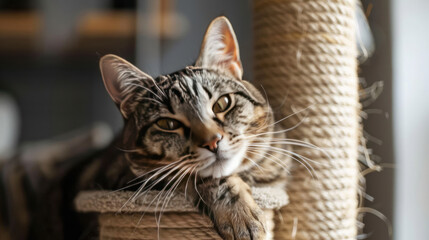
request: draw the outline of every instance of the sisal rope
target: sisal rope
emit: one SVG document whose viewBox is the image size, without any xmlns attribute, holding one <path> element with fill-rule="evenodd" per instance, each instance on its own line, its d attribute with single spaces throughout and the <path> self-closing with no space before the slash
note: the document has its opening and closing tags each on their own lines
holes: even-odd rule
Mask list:
<svg viewBox="0 0 429 240">
<path fill-rule="evenodd" d="M 358 119 L 359 108 L 355 32 L 355 0 L 254 0 L 254 49 L 255 53 L 254 68 L 256 81 L 262 84 L 277 117 L 294 115 L 281 122 L 285 128 L 295 127 L 287 133 L 288 138 L 301 140 L 316 145 L 324 150 L 295 146 L 293 151 L 315 162 L 310 162 L 312 169 L 294 161 L 291 177 L 287 187 L 290 203 L 279 211 L 281 216 L 276 218 L 275 239 L 336 239 L 356 239 L 357 231 L 357 198 L 359 170 L 357 161 L 359 128 Z"/>
</svg>

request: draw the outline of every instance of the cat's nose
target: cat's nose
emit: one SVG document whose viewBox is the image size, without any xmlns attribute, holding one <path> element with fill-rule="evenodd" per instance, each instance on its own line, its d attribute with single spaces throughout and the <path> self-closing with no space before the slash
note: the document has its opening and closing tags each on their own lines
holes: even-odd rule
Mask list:
<svg viewBox="0 0 429 240">
<path fill-rule="evenodd" d="M 218 149 L 218 144 L 221 139 L 222 141 L 223 136 L 219 133 L 216 133 L 211 139 L 202 145 L 202 147 L 206 148 L 214 153 L 216 153 Z"/>
</svg>

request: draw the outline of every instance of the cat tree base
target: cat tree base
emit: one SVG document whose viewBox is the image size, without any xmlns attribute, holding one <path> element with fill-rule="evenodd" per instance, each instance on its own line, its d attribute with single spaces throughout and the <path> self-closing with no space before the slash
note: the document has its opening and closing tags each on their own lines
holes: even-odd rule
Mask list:
<svg viewBox="0 0 429 240">
<path fill-rule="evenodd" d="M 166 206 L 162 206 L 163 201 L 157 202 L 156 195 L 160 192 L 152 191 L 138 198 L 134 201 L 128 201 L 134 192 L 120 191 L 122 192 L 100 191 L 84 191 L 79 194 L 75 200 L 76 209 L 81 212 L 86 213 L 99 213 L 100 239 L 106 240 L 117 239 L 185 239 L 189 240 L 196 239 L 221 239 L 215 230 L 213 224 L 209 218 L 199 213 L 192 203 L 185 199 L 184 195 L 178 192 L 174 195 Z M 254 200 L 264 210 L 269 232 L 267 240 L 274 238 L 272 233 L 274 226 L 273 221 L 274 211 L 279 209 L 288 203 L 288 197 L 284 190 L 270 187 L 264 188 L 252 188 Z"/>
</svg>

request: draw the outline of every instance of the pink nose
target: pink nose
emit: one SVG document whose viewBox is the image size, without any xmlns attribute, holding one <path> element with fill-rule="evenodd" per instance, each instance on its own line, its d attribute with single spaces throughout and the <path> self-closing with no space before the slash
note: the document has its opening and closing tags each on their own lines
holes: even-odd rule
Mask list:
<svg viewBox="0 0 429 240">
<path fill-rule="evenodd" d="M 222 138 L 223 136 L 219 133 L 217 133 L 211 140 L 203 144 L 202 147 L 204 147 L 213 152 L 217 152 L 218 147 L 218 143 Z"/>
</svg>

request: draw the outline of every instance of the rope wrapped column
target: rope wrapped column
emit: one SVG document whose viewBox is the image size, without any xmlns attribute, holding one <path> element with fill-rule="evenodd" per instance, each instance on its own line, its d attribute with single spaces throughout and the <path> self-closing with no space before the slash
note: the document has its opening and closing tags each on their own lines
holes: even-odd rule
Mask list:
<svg viewBox="0 0 429 240">
<path fill-rule="evenodd" d="M 280 210 L 275 229 L 275 239 L 336 239 L 356 239 L 357 231 L 357 199 L 359 168 L 357 160 L 359 127 L 358 118 L 359 108 L 355 32 L 355 0 L 254 0 L 254 49 L 255 55 L 254 64 L 255 80 L 265 88 L 270 102 L 278 118 L 292 115 L 280 123 L 286 128 L 292 128 L 287 134 L 288 138 L 307 142 L 320 148 L 312 147 L 294 146 L 292 151 L 304 157 L 296 156 L 291 171 L 291 178 L 287 187 L 290 203 Z"/>
</svg>

